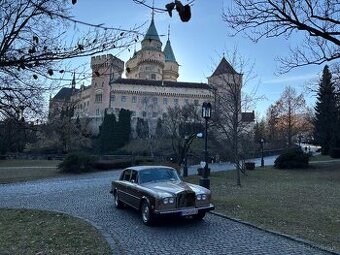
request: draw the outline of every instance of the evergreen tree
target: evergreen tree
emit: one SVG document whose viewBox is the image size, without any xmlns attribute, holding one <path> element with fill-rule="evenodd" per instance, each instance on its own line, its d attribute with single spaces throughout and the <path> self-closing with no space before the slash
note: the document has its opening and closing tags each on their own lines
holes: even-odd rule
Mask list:
<svg viewBox="0 0 340 255">
<path fill-rule="evenodd" d="M 335 89 L 334 85 L 332 81 L 332 76 L 327 65 L 323 68 L 323 74 L 319 86 L 319 90 L 317 96 L 317 100 L 315 108 L 315 129 L 314 134 L 316 142 L 322 146 L 322 154 L 329 155 L 329 150 L 331 146 L 332 138 L 334 138 L 336 130 L 337 110 L 336 98 Z"/>
<path fill-rule="evenodd" d="M 116 150 L 118 146 L 117 145 L 117 135 L 115 131 L 117 129 L 117 125 L 116 118 L 114 114 L 107 114 L 105 111 L 104 119 L 102 124 L 100 127 L 99 140 L 99 144 L 100 152 L 103 153 L 108 152 L 112 152 Z"/>
<path fill-rule="evenodd" d="M 121 109 L 119 113 L 119 119 L 116 131 L 117 138 L 116 136 L 117 147 L 119 148 L 122 147 L 126 144 L 127 144 L 130 138 L 131 128 L 131 111 L 125 109 Z"/>
</svg>

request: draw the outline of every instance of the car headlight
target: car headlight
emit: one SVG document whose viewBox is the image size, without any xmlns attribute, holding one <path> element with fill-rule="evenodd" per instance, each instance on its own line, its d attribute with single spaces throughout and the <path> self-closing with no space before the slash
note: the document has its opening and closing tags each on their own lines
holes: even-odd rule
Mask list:
<svg viewBox="0 0 340 255">
<path fill-rule="evenodd" d="M 197 200 L 206 200 L 207 199 L 207 195 L 205 194 L 198 194 L 196 197 Z"/>
<path fill-rule="evenodd" d="M 164 198 L 163 200 L 163 204 L 173 204 L 175 200 L 174 199 L 173 197 L 167 197 L 169 198 Z"/>
</svg>

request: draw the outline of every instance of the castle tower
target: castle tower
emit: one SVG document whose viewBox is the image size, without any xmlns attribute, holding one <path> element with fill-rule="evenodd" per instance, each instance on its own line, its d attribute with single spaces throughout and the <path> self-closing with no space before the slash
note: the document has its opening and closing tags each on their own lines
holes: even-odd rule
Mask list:
<svg viewBox="0 0 340 255">
<path fill-rule="evenodd" d="M 216 88 L 221 87 L 226 87 L 223 85 L 227 83 L 231 84 L 234 84 L 240 86 L 241 86 L 242 82 L 242 74 L 236 72 L 234 68 L 232 66 L 225 58 L 223 56 L 219 64 L 213 73 L 209 78 L 208 76 L 208 83 Z"/>
<path fill-rule="evenodd" d="M 162 80 L 163 76 L 163 71 L 165 64 L 164 54 L 162 51 L 162 43 L 159 38 L 159 36 L 154 22 L 154 18 L 152 14 L 152 19 L 149 27 L 146 34 L 141 43 L 142 46 L 140 50 L 134 54 L 134 56 L 127 61 L 126 66 L 126 77 L 132 79 L 155 80 Z"/>
<path fill-rule="evenodd" d="M 170 37 L 170 28 L 169 26 L 168 34 L 168 38 L 163 52 L 165 57 L 165 66 L 163 72 L 163 80 L 172 81 L 177 81 L 177 79 L 179 76 L 179 66 L 177 62 L 173 51 L 171 45 L 169 37 Z"/>
<path fill-rule="evenodd" d="M 92 74 L 90 106 L 89 111 L 90 116 L 102 117 L 106 108 L 109 107 L 111 98 L 110 94 L 111 90 L 111 85 L 113 81 L 121 77 L 122 73 L 124 69 L 124 62 L 111 54 L 103 55 L 91 57 L 91 64 Z"/>
</svg>

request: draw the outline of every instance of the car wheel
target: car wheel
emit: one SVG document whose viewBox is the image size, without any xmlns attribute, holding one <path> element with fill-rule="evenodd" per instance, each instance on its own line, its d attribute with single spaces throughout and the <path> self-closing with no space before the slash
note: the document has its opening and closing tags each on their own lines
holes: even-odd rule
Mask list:
<svg viewBox="0 0 340 255">
<path fill-rule="evenodd" d="M 206 213 L 207 212 L 198 212 L 198 214 L 194 215 L 193 218 L 197 220 L 201 220 L 205 217 Z"/>
<path fill-rule="evenodd" d="M 123 204 L 119 199 L 118 192 L 117 189 L 114 193 L 114 203 L 115 207 L 119 209 L 123 208 Z"/>
<path fill-rule="evenodd" d="M 144 200 L 142 203 L 141 210 L 141 214 L 143 222 L 146 225 L 153 225 L 151 224 L 155 221 L 154 220 L 153 214 L 151 210 L 150 205 L 147 201 Z"/>
</svg>

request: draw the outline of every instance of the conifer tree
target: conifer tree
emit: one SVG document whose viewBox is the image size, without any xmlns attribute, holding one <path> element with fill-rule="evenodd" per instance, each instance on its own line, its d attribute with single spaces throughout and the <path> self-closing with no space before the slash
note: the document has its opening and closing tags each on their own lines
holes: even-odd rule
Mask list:
<svg viewBox="0 0 340 255">
<path fill-rule="evenodd" d="M 102 153 L 115 151 L 117 148 L 117 144 L 116 139 L 117 141 L 117 135 L 115 131 L 116 127 L 117 129 L 117 124 L 116 119 L 114 114 L 107 114 L 105 111 L 104 119 L 102 124 L 100 127 L 99 142 L 100 152 Z"/>
<path fill-rule="evenodd" d="M 337 110 L 336 98 L 335 89 L 334 85 L 332 81 L 332 75 L 327 65 L 323 68 L 323 74 L 319 86 L 319 90 L 317 96 L 317 100 L 315 108 L 315 135 L 316 142 L 320 144 L 322 148 L 321 152 L 325 155 L 329 155 L 329 150 L 331 146 L 332 140 L 336 134 Z"/>
</svg>

